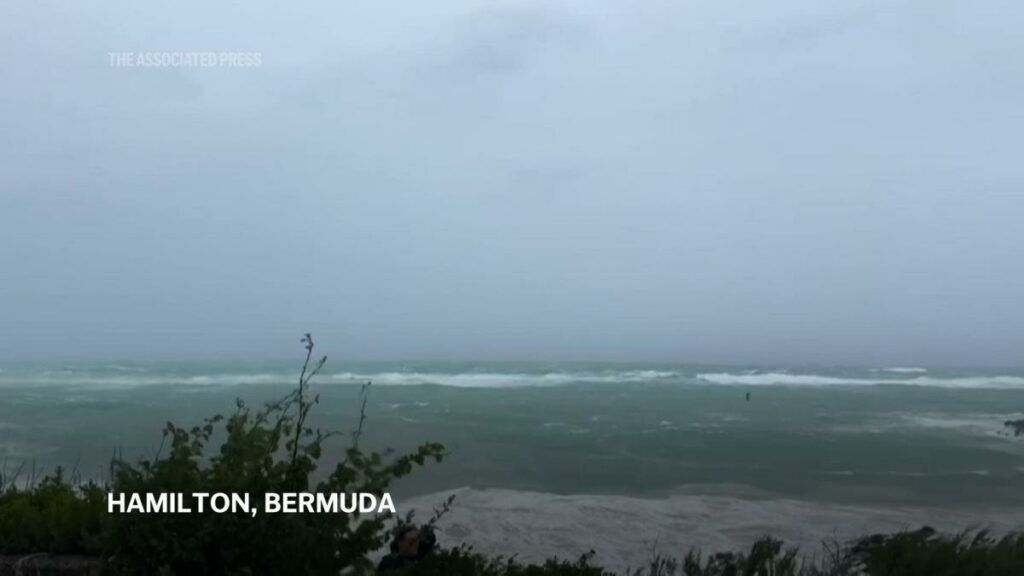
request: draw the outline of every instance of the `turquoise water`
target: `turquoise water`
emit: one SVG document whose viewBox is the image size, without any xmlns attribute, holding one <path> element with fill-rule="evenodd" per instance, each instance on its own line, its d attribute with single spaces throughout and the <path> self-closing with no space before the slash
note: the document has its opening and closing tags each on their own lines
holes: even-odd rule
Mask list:
<svg viewBox="0 0 1024 576">
<path fill-rule="evenodd" d="M 323 399 L 316 415 L 319 425 L 346 430 L 354 427 L 359 383 L 373 380 L 365 440 L 374 447 L 405 450 L 426 439 L 444 442 L 452 457 L 405 482 L 398 492 L 412 494 L 461 486 L 498 487 L 566 493 L 612 493 L 649 496 L 674 491 L 791 497 L 838 502 L 885 502 L 962 506 L 1024 504 L 1024 438 L 1014 438 L 1003 429 L 1003 420 L 1024 417 L 1024 375 L 1010 371 L 958 371 L 910 368 L 827 369 L 644 365 L 547 364 L 330 364 L 313 384 Z M 298 376 L 294 364 L 253 364 L 51 365 L 5 365 L 0 372 L 0 458 L 7 470 L 48 470 L 58 465 L 77 469 L 87 477 L 104 478 L 108 459 L 115 450 L 125 457 L 153 457 L 164 421 L 192 424 L 213 413 L 230 411 L 237 396 L 253 404 L 284 394 Z"/>
</svg>

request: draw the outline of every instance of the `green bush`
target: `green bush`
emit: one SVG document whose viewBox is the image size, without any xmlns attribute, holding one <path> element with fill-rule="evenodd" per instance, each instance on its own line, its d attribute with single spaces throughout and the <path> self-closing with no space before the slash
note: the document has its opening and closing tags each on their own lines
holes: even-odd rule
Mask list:
<svg viewBox="0 0 1024 576">
<path fill-rule="evenodd" d="M 317 395 L 310 396 L 309 383 L 326 362 L 326 357 L 311 365 L 313 342 L 309 334 L 303 340 L 307 354 L 296 390 L 254 412 L 240 400 L 229 417 L 215 416 L 188 430 L 168 422 L 163 433 L 169 443 L 167 455 L 135 464 L 114 460 L 109 487 L 90 484 L 77 489 L 57 474 L 26 490 L 16 490 L 13 483 L 0 497 L 0 553 L 75 552 L 96 554 L 108 559 L 111 571 L 128 574 L 337 574 L 343 569 L 364 573 L 373 570 L 368 555 L 383 545 L 389 515 L 327 514 L 216 514 L 212 512 L 185 514 L 106 514 L 106 493 L 247 493 L 259 502 L 267 492 L 365 493 L 384 494 L 392 483 L 426 462 L 443 460 L 443 446 L 426 442 L 411 454 L 387 458 L 376 452 L 365 452 L 358 447 L 365 413 L 366 386 L 363 390 L 363 411 L 343 458 L 321 482 L 312 482 L 326 440 L 338 433 L 309 427 L 306 423 L 310 410 L 320 401 Z M 209 455 L 206 447 L 217 428 L 223 428 L 225 437 L 217 452 Z"/>
<path fill-rule="evenodd" d="M 868 574 L 875 576 L 939 576 L 972 575 L 1011 576 L 1024 574 L 1024 535 L 1015 533 L 996 539 L 984 531 L 971 533 L 967 532 L 952 536 L 942 535 L 930 528 L 926 527 L 919 530 L 890 535 L 877 535 L 861 538 L 851 547 L 850 554 L 858 560 Z"/>
<path fill-rule="evenodd" d="M 424 559 L 411 572 L 417 576 L 594 576 L 614 576 L 612 573 L 591 565 L 592 552 L 581 557 L 576 562 L 562 561 L 553 558 L 540 565 L 523 565 L 510 558 L 499 557 L 489 558 L 473 552 L 471 548 L 464 546 L 437 551 Z"/>
<path fill-rule="evenodd" d="M 12 480 L 0 494 L 0 554 L 38 552 L 72 554 L 99 554 L 103 549 L 102 537 L 107 493 L 99 486 L 92 483 L 76 488 L 64 479 L 62 471 L 58 469 L 55 475 L 45 478 L 30 490 L 17 490 Z"/>
</svg>

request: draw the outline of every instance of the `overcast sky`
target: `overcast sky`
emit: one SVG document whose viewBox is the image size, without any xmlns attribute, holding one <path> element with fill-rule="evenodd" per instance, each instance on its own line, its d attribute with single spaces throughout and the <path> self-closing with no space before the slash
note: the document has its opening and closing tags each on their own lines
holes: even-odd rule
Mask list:
<svg viewBox="0 0 1024 576">
<path fill-rule="evenodd" d="M 1024 4 L 1017 0 L 774 1 L 566 2 L 178 2 L 10 0 L 0 9 L 0 359 L 282 357 L 297 354 L 300 332 L 314 331 L 326 353 L 338 358 L 557 359 L 890 364 L 1024 364 Z M 129 68 L 111 66 L 109 52 L 258 52 L 261 67 Z"/>
</svg>

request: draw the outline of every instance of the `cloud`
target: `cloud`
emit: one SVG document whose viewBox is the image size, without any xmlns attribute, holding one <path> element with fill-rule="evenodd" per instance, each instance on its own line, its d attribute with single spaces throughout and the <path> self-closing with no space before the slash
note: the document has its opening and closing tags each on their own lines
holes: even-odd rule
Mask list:
<svg viewBox="0 0 1024 576">
<path fill-rule="evenodd" d="M 514 356 L 921 362 L 961 357 L 973 362 L 1006 360 L 1024 344 L 1024 274 L 1008 264 L 1023 260 L 1024 175 L 1017 161 L 1024 41 L 1015 26 L 1021 3 L 924 3 L 677 1 L 483 5 L 467 0 L 385 7 L 375 3 L 316 3 L 295 8 L 254 0 L 243 13 L 225 6 L 114 3 L 20 2 L 0 6 L 3 90 L 0 99 L 0 263 L 0 320 L 20 328 L 0 335 L 0 355 L 30 354 L 62 333 L 57 355 L 95 349 L 131 351 L 138 341 L 174 356 L 217 350 L 219 332 L 247 333 L 255 354 L 278 350 L 276 336 L 318 327 L 335 333 L 353 355 L 466 357 L 484 349 Z M 106 66 L 108 50 L 261 50 L 265 65 L 251 70 L 117 70 Z"/>
<path fill-rule="evenodd" d="M 813 50 L 821 48 L 829 40 L 858 31 L 869 30 L 881 22 L 896 9 L 891 2 L 873 4 L 869 3 L 843 6 L 826 3 L 816 3 L 814 8 L 767 24 L 760 22 L 743 27 L 737 27 L 730 30 L 726 37 L 726 44 L 735 50 L 751 53 L 781 50 Z"/>
<path fill-rule="evenodd" d="M 579 46 L 588 37 L 581 21 L 569 14 L 549 7 L 506 7 L 481 9 L 456 20 L 452 27 L 453 44 L 448 59 L 453 68 L 469 75 L 487 74 L 504 75 L 520 72 L 538 60 L 548 57 L 551 52 Z"/>
</svg>

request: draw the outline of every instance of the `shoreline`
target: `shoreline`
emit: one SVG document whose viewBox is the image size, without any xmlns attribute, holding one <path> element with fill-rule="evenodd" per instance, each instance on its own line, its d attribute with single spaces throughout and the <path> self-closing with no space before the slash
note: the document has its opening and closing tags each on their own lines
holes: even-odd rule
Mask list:
<svg viewBox="0 0 1024 576">
<path fill-rule="evenodd" d="M 902 506 L 829 504 L 791 499 L 770 499 L 678 493 L 661 498 L 577 494 L 569 495 L 501 489 L 477 489 L 466 487 L 407 499 L 396 503 L 400 515 L 415 509 L 414 521 L 426 521 L 433 513 L 433 509 L 452 494 L 456 496 L 449 512 L 437 523 L 438 542 L 447 547 L 465 544 L 488 556 L 514 556 L 525 562 L 540 562 L 552 556 L 572 560 L 593 549 L 596 553 L 594 563 L 619 572 L 642 566 L 655 553 L 682 558 L 692 547 L 706 556 L 714 552 L 745 550 L 756 540 L 765 535 L 783 540 L 787 547 L 797 546 L 807 558 L 821 557 L 823 539 L 843 541 L 873 533 L 888 533 L 930 526 L 944 533 L 984 528 L 997 535 L 1024 528 L 1024 508 L 976 509 Z"/>
</svg>

